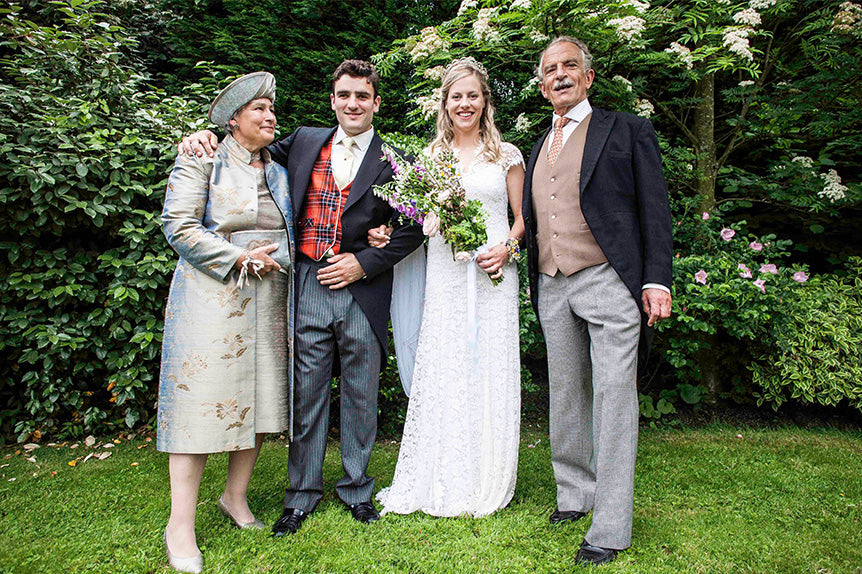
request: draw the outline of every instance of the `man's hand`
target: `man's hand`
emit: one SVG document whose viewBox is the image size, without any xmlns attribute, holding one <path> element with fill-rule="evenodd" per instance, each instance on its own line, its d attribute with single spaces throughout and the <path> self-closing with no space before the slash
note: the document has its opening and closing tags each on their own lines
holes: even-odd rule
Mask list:
<svg viewBox="0 0 862 574">
<path fill-rule="evenodd" d="M 672 303 L 672 299 L 670 294 L 660 289 L 654 288 L 643 289 L 642 296 L 643 310 L 649 316 L 648 325 L 652 327 L 655 322 L 668 318 L 671 313 Z"/>
<path fill-rule="evenodd" d="M 331 289 L 341 289 L 365 276 L 364 270 L 353 253 L 340 253 L 327 259 L 328 266 L 320 269 L 318 272 L 317 278 L 322 285 L 327 285 Z"/>
<path fill-rule="evenodd" d="M 208 130 L 202 130 L 186 137 L 178 144 L 177 148 L 180 155 L 196 155 L 201 158 L 205 152 L 209 157 L 213 157 L 218 146 L 218 139 L 215 133 Z"/>
</svg>

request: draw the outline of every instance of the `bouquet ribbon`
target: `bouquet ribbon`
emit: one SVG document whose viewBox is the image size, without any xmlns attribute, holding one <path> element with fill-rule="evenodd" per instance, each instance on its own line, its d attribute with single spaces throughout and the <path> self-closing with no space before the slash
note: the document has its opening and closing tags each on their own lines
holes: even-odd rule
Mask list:
<svg viewBox="0 0 862 574">
<path fill-rule="evenodd" d="M 476 262 L 478 256 L 488 251 L 488 245 L 482 245 L 473 254 L 468 264 L 467 273 L 467 328 L 468 344 L 472 359 L 472 372 L 475 378 L 478 376 L 479 367 L 478 362 L 478 333 L 477 310 L 477 272 L 478 266 Z"/>
</svg>

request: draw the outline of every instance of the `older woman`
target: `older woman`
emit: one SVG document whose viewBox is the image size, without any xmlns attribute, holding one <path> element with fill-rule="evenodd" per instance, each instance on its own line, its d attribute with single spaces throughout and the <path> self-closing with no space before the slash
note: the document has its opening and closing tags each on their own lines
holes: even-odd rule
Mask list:
<svg viewBox="0 0 862 574">
<path fill-rule="evenodd" d="M 180 256 L 172 282 L 166 310 L 158 409 L 158 450 L 170 453 L 171 514 L 163 537 L 170 566 L 180 572 L 202 572 L 203 559 L 197 546 L 194 527 L 200 480 L 208 453 L 230 452 L 225 489 L 218 502 L 219 510 L 241 528 L 263 528 L 248 507 L 246 492 L 265 432 L 281 432 L 290 426 L 292 383 L 291 289 L 293 244 L 292 221 L 286 170 L 271 161 L 264 147 L 274 140 L 276 121 L 274 113 L 275 79 L 270 73 L 258 72 L 236 79 L 215 98 L 209 111 L 209 119 L 230 132 L 213 158 L 179 156 L 169 178 L 162 219 L 165 236 Z"/>
</svg>

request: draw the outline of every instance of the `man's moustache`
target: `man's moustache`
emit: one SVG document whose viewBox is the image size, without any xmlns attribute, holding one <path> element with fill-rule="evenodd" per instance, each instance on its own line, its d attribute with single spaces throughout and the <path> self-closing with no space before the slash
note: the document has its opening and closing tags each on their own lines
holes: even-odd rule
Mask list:
<svg viewBox="0 0 862 574">
<path fill-rule="evenodd" d="M 554 90 L 558 90 L 567 88 L 572 87 L 574 86 L 573 82 L 570 81 L 572 80 L 559 80 L 554 83 L 553 88 Z"/>
</svg>

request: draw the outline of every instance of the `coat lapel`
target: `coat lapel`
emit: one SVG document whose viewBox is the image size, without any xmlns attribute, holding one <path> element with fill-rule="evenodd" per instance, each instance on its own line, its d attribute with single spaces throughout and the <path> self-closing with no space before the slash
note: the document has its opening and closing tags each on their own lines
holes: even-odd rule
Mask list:
<svg viewBox="0 0 862 574">
<path fill-rule="evenodd" d="M 594 108 L 586 136 L 584 151 L 582 161 L 579 190 L 582 195 L 592 175 L 600 155 L 610 134 L 614 119 L 613 115 L 606 112 L 600 109 Z"/>
<path fill-rule="evenodd" d="M 388 163 L 381 161 L 383 140 L 375 133 L 352 184 L 344 209 L 345 211 L 358 201 L 364 194 L 368 192 L 384 168 L 388 167 Z"/>
<path fill-rule="evenodd" d="M 304 145 L 303 149 L 295 167 L 295 174 L 292 178 L 294 183 L 291 193 L 294 214 L 300 214 L 310 182 L 313 169 L 322 148 L 333 136 L 337 128 L 333 128 L 329 130 L 313 130 L 307 142 L 297 142 L 293 145 Z"/>
<path fill-rule="evenodd" d="M 523 196 L 522 201 L 522 214 L 526 216 L 530 215 L 532 211 L 532 180 L 534 168 L 541 151 L 541 147 L 551 129 L 547 128 L 543 133 L 539 140 L 533 146 L 530 157 L 528 161 L 525 179 Z"/>
</svg>

